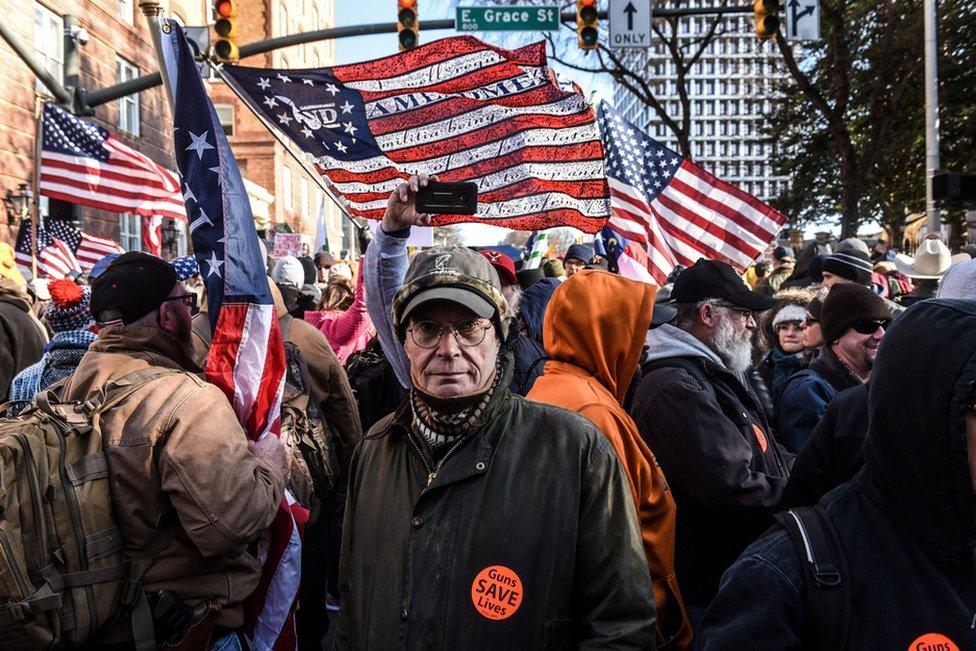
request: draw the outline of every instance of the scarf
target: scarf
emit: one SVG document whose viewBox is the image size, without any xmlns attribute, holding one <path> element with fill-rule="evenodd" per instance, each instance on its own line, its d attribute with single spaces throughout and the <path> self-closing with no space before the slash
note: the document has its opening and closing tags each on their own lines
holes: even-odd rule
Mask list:
<svg viewBox="0 0 976 651">
<path fill-rule="evenodd" d="M 434 397 L 414 387 L 411 391 L 412 425 L 416 433 L 420 435 L 436 457 L 452 443 L 467 434 L 475 423 L 482 415 L 498 385 L 502 374 L 500 364 L 496 369 L 492 383 L 486 391 L 468 396 L 447 399 Z"/>
</svg>

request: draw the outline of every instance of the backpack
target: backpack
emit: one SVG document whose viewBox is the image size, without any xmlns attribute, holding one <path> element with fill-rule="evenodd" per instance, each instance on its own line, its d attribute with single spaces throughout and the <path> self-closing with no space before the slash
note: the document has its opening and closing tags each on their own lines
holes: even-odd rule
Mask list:
<svg viewBox="0 0 976 651">
<path fill-rule="evenodd" d="M 290 461 L 288 487 L 301 505 L 314 512 L 334 488 L 337 463 L 335 456 L 335 446 L 330 443 L 330 433 L 325 426 L 323 416 L 317 404 L 311 398 L 311 383 L 308 365 L 297 345 L 286 340 L 293 318 L 285 314 L 280 320 L 282 339 L 284 343 L 286 364 L 285 386 L 281 407 L 281 440 L 285 447 Z"/>
<path fill-rule="evenodd" d="M 348 380 L 357 404 L 363 431 L 367 431 L 377 422 L 397 409 L 406 397 L 407 391 L 400 385 L 392 366 L 383 351 L 378 337 L 374 337 L 363 350 L 355 353 L 348 358 L 345 368 Z"/>
<path fill-rule="evenodd" d="M 813 643 L 808 648 L 836 651 L 848 648 L 850 629 L 851 603 L 851 589 L 846 560 L 838 535 L 829 515 L 823 507 L 818 505 L 791 509 L 774 517 L 787 532 L 795 548 L 803 569 L 804 609 L 804 628 L 802 639 Z"/>
<path fill-rule="evenodd" d="M 151 367 L 106 384 L 99 397 L 80 404 L 60 402 L 56 393 L 58 385 L 38 393 L 33 403 L 17 416 L 0 420 L 0 649 L 32 649 L 83 644 L 114 621 L 123 611 L 130 610 L 136 649 L 155 649 L 153 622 L 140 580 L 159 554 L 169 545 L 179 527 L 174 517 L 142 558 L 127 558 L 111 505 L 109 469 L 98 417 L 150 381 L 176 372 Z"/>
</svg>

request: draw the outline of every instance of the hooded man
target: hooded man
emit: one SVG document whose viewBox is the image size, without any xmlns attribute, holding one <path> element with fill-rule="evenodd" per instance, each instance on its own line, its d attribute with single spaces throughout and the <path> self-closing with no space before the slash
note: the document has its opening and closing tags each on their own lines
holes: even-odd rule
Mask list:
<svg viewBox="0 0 976 651">
<path fill-rule="evenodd" d="M 830 401 L 841 391 L 865 383 L 869 378 L 878 346 L 891 319 L 891 313 L 885 301 L 869 289 L 859 284 L 841 284 L 833 286 L 823 303 L 820 322 L 824 343 L 822 353 L 804 370 L 798 372 L 787 380 L 776 402 L 776 417 L 779 435 L 785 446 L 793 452 L 799 453 L 824 414 Z"/>
<path fill-rule="evenodd" d="M 508 390 L 512 359 L 499 353 L 512 319 L 496 272 L 482 255 L 461 247 L 434 247 L 415 256 L 394 299 L 391 321 L 409 364 L 410 397 L 398 410 L 377 423 L 356 449 L 352 463 L 343 538 L 338 649 L 567 649 L 652 649 L 655 620 L 651 583 L 625 475 L 609 442 L 589 421 L 572 412 L 514 397 Z M 386 212 L 409 223 L 419 221 L 414 202 L 421 180 L 414 176 L 392 193 Z"/>
<path fill-rule="evenodd" d="M 674 569 L 674 533 L 676 508 L 666 480 L 655 458 L 622 405 L 642 352 L 643 336 L 650 328 L 655 286 L 595 270 L 582 270 L 558 287 L 549 303 L 544 326 L 544 345 L 552 358 L 528 395 L 528 399 L 555 405 L 577 412 L 597 426 L 610 442 L 624 466 L 641 529 L 647 562 L 654 584 L 654 597 L 658 615 L 657 648 L 684 649 L 690 646 L 692 633 L 681 599 Z"/>
<path fill-rule="evenodd" d="M 869 431 L 864 450 L 864 467 L 856 477 L 825 496 L 819 504 L 836 540 L 834 558 L 826 558 L 820 548 L 815 557 L 838 568 L 834 589 L 810 587 L 809 550 L 795 544 L 781 526 L 776 526 L 749 547 L 723 578 L 722 587 L 705 616 L 699 641 L 704 651 L 735 650 L 757 647 L 784 649 L 903 649 L 917 651 L 976 649 L 976 630 L 972 626 L 976 584 L 973 567 L 973 548 L 976 530 L 976 302 L 935 299 L 915 305 L 896 320 L 882 342 L 869 389 Z M 816 602 L 806 600 L 812 589 L 817 592 L 844 591 L 836 600 L 821 594 Z M 829 613 L 825 608 L 838 603 L 840 607 Z"/>
<path fill-rule="evenodd" d="M 595 254 L 594 250 L 591 246 L 583 244 L 574 244 L 569 246 L 564 257 L 563 262 L 566 278 L 570 278 L 577 272 L 586 266 L 593 258 Z"/>
<path fill-rule="evenodd" d="M 693 626 L 716 591 L 722 573 L 767 525 L 785 487 L 792 458 L 782 451 L 754 394 L 742 383 L 752 359 L 751 337 L 756 325 L 753 313 L 770 308 L 773 300 L 753 292 L 728 264 L 702 259 L 677 276 L 671 295 L 678 313 L 673 322 L 647 332 L 648 358 L 642 366 L 643 377 L 633 400 L 632 414 L 641 434 L 660 463 L 670 485 L 677 508 L 675 555 L 682 592 Z"/>
<path fill-rule="evenodd" d="M 0 278 L 0 391 L 2 396 L 7 396 L 14 377 L 24 369 L 40 360 L 48 339 L 45 330 L 34 314 L 29 296 L 10 278 Z"/>
</svg>

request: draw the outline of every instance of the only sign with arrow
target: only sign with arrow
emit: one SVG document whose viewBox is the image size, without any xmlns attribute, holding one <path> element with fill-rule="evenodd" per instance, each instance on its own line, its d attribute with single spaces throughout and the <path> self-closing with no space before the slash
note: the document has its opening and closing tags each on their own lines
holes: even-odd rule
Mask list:
<svg viewBox="0 0 976 651">
<path fill-rule="evenodd" d="M 820 40 L 820 7 L 819 0 L 790 0 L 787 4 L 786 28 L 788 41 L 815 41 Z"/>
<path fill-rule="evenodd" d="M 612 49 L 629 48 L 646 48 L 650 46 L 651 40 L 651 21 L 652 17 L 651 0 L 610 0 L 608 13 L 609 25 L 609 44 Z"/>
</svg>

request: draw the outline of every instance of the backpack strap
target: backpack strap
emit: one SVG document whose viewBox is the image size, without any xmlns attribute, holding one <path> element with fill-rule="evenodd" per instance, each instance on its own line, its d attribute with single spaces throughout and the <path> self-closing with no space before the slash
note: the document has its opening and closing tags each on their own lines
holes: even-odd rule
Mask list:
<svg viewBox="0 0 976 651">
<path fill-rule="evenodd" d="M 813 648 L 833 650 L 847 648 L 850 629 L 851 589 L 845 555 L 829 514 L 820 505 L 809 507 L 799 507 L 776 515 L 776 519 L 789 535 L 799 556 L 803 570 L 804 596 L 804 639 L 814 641 Z"/>
<path fill-rule="evenodd" d="M 155 633 L 152 615 L 142 582 L 145 574 L 159 556 L 171 543 L 180 527 L 178 519 L 174 514 L 169 521 L 143 555 L 128 562 L 129 572 L 123 588 L 121 601 L 124 607 L 131 609 L 131 622 L 135 651 L 153 651 L 156 647 Z"/>
</svg>

